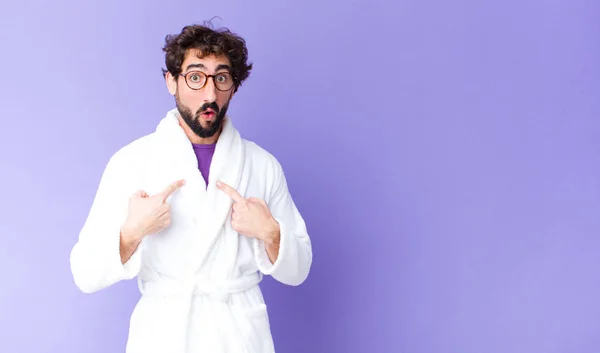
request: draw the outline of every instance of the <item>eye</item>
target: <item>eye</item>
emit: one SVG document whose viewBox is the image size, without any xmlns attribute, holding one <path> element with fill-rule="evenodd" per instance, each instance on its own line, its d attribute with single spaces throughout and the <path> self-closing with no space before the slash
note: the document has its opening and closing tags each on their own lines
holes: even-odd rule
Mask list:
<svg viewBox="0 0 600 353">
<path fill-rule="evenodd" d="M 227 74 L 220 74 L 216 76 L 217 82 L 222 83 L 226 83 L 228 80 L 229 79 Z"/>
<path fill-rule="evenodd" d="M 191 83 L 202 83 L 205 79 L 206 78 L 204 74 L 201 72 L 197 71 L 187 72 L 186 77 L 187 81 Z"/>
</svg>

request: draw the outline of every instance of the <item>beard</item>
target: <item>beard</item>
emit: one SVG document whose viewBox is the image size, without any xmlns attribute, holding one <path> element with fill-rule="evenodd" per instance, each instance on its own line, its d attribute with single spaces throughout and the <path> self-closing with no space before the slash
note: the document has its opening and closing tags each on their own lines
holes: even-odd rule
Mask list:
<svg viewBox="0 0 600 353">
<path fill-rule="evenodd" d="M 221 130 L 227 110 L 228 110 L 229 101 L 221 108 L 214 102 L 204 104 L 197 110 L 195 114 L 188 108 L 186 107 L 180 102 L 178 92 L 175 94 L 176 106 L 181 116 L 184 121 L 196 135 L 202 138 L 208 138 L 213 136 Z M 213 121 L 207 121 L 208 127 L 203 127 L 201 123 L 201 114 L 209 108 L 211 108 L 215 113 L 215 117 Z"/>
</svg>

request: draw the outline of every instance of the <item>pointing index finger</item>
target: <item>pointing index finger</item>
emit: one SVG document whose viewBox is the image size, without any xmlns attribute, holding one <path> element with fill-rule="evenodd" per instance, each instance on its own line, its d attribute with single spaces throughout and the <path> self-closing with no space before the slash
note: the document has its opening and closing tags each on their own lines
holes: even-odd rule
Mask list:
<svg viewBox="0 0 600 353">
<path fill-rule="evenodd" d="M 185 180 L 181 178 L 181 180 L 176 181 L 167 186 L 161 193 L 161 198 L 163 202 L 165 202 L 167 198 L 185 184 Z"/>
<path fill-rule="evenodd" d="M 217 187 L 223 191 L 236 202 L 241 202 L 245 201 L 245 198 L 240 195 L 235 189 L 228 185 L 224 183 L 219 181 L 218 183 L 217 181 Z"/>
</svg>

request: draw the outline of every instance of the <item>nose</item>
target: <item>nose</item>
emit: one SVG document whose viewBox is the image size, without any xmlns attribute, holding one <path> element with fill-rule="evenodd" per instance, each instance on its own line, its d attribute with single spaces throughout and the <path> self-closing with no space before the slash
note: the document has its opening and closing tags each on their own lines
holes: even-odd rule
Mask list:
<svg viewBox="0 0 600 353">
<path fill-rule="evenodd" d="M 208 79 L 204 88 L 205 92 L 204 91 L 205 95 L 204 101 L 207 102 L 215 102 L 216 100 L 216 96 L 217 94 L 215 85 L 213 79 L 209 78 Z"/>
</svg>

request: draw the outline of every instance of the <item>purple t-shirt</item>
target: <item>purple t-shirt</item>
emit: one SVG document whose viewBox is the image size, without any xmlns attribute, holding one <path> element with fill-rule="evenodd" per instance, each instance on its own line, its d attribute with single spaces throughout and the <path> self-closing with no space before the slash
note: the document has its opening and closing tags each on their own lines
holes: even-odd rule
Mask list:
<svg viewBox="0 0 600 353">
<path fill-rule="evenodd" d="M 192 144 L 195 153 L 197 158 L 198 164 L 199 169 L 207 185 L 208 185 L 209 174 L 210 166 L 215 149 L 216 144 Z"/>
</svg>

